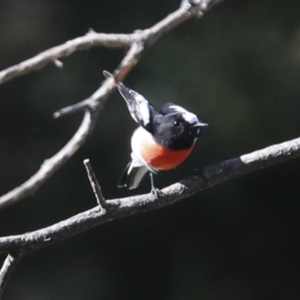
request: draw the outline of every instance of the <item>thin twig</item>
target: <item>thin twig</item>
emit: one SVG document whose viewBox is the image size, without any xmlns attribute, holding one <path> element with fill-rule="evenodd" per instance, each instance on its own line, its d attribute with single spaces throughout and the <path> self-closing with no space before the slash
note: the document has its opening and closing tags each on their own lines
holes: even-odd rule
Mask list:
<svg viewBox="0 0 300 300">
<path fill-rule="evenodd" d="M 19 256 L 13 256 L 10 254 L 8 254 L 6 258 L 0 271 L 0 299 L 2 298 L 3 292 L 6 286 L 12 272 L 19 261 L 21 257 Z"/>
<path fill-rule="evenodd" d="M 52 157 L 44 161 L 37 173 L 35 174 L 22 184 L 4 195 L 0 197 L 0 209 L 6 206 L 22 199 L 27 196 L 32 194 L 36 192 L 38 188 L 66 162 L 80 147 L 85 141 L 91 132 L 94 127 L 97 120 L 97 113 L 95 112 L 93 113 L 88 110 L 86 110 L 83 120 L 79 128 L 75 134 L 63 148 Z"/>
<path fill-rule="evenodd" d="M 136 214 L 155 209 L 175 203 L 182 199 L 218 184 L 245 174 L 300 156 L 300 137 L 299 138 L 269 147 L 207 167 L 202 170 L 199 175 L 195 174 L 186 178 L 185 179 L 166 188 L 162 189 L 163 194 L 158 200 L 151 193 L 148 194 L 118 199 L 106 200 L 109 205 L 110 209 L 106 211 L 101 211 L 97 207 L 45 228 L 36 231 L 18 235 L 5 237 L 0 238 L 0 253 L 5 253 L 21 249 L 28 252 L 36 250 L 78 234 L 93 227 L 119 218 Z"/>
<path fill-rule="evenodd" d="M 96 198 L 96 200 L 101 210 L 105 210 L 107 206 L 105 199 L 103 196 L 102 191 L 95 174 L 92 167 L 89 159 L 85 159 L 83 162 L 87 172 L 88 178 L 90 182 L 92 188 Z"/>
<path fill-rule="evenodd" d="M 114 89 L 115 85 L 115 80 L 112 78 L 107 78 L 103 83 L 90 97 L 80 102 L 73 105 L 68 106 L 59 110 L 54 113 L 54 117 L 56 118 L 68 115 L 82 110 L 88 108 L 93 110 L 97 109 L 101 102 L 101 108 L 104 104 L 104 101 L 110 92 Z M 114 73 L 118 74 L 118 79 L 123 80 L 129 71 L 133 68 L 142 52 L 143 48 L 139 47 L 137 43 L 131 45 L 129 50 L 123 59 Z"/>
<path fill-rule="evenodd" d="M 31 72 L 39 70 L 49 64 L 54 63 L 57 59 L 61 58 L 66 57 L 78 51 L 83 50 L 87 50 L 93 47 L 99 46 L 111 48 L 124 47 L 129 47 L 131 43 L 132 35 L 130 34 L 107 34 L 101 33 L 89 32 L 87 35 L 70 40 L 61 45 L 56 46 L 45 51 L 29 59 L 18 64 L 8 68 L 0 72 L 0 85 L 10 80 L 27 74 Z"/>
</svg>

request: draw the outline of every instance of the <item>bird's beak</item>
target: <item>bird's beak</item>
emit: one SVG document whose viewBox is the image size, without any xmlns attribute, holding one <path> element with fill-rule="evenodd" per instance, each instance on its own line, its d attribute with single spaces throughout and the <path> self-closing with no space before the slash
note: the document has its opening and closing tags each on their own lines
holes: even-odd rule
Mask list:
<svg viewBox="0 0 300 300">
<path fill-rule="evenodd" d="M 202 127 L 207 127 L 208 125 L 209 124 L 205 123 L 199 121 L 195 123 L 194 122 L 193 127 L 197 128 Z"/>
<path fill-rule="evenodd" d="M 200 134 L 201 130 L 203 127 L 207 127 L 208 125 L 207 123 L 203 123 L 203 122 L 198 121 L 193 124 L 192 125 L 191 130 L 190 132 L 195 136 L 193 137 L 198 138 Z"/>
</svg>

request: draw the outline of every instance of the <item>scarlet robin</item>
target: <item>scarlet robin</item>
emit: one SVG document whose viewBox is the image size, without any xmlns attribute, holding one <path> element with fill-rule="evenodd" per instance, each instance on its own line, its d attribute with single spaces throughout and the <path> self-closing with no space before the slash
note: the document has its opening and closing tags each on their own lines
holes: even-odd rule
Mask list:
<svg viewBox="0 0 300 300">
<path fill-rule="evenodd" d="M 136 189 L 145 175 L 149 171 L 151 182 L 151 191 L 157 196 L 158 190 L 154 187 L 153 174 L 161 170 L 168 170 L 174 168 L 183 162 L 189 155 L 194 147 L 202 128 L 208 126 L 208 124 L 201 122 L 195 114 L 178 105 L 171 103 L 165 103 L 160 111 L 156 110 L 143 96 L 125 86 L 122 82 L 118 82 L 117 87 L 120 93 L 125 100 L 131 116 L 140 126 L 134 132 L 131 138 L 131 159 L 124 171 L 119 181 L 118 186 L 130 189 Z M 113 76 L 109 72 L 105 71 L 102 73 L 107 77 Z"/>
</svg>

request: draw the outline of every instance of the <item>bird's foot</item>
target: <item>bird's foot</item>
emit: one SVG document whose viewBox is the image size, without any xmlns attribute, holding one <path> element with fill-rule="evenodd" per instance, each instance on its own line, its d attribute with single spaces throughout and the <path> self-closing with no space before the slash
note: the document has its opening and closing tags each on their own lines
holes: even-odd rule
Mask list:
<svg viewBox="0 0 300 300">
<path fill-rule="evenodd" d="M 156 199 L 158 199 L 163 196 L 163 195 L 162 191 L 156 188 L 154 183 L 153 174 L 154 173 L 150 172 L 151 189 L 151 194 L 155 196 Z"/>
<path fill-rule="evenodd" d="M 151 189 L 151 194 L 154 195 L 155 198 L 157 199 L 161 198 L 164 194 L 163 193 L 160 189 L 153 187 Z"/>
</svg>

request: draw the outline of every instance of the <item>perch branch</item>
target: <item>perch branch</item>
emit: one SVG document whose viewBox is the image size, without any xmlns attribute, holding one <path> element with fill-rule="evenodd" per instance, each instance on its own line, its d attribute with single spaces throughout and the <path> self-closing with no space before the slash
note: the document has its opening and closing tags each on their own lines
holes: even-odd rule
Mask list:
<svg viewBox="0 0 300 300">
<path fill-rule="evenodd" d="M 70 218 L 45 228 L 35 231 L 18 235 L 4 237 L 0 238 L 0 253 L 4 253 L 21 250 L 28 252 L 36 250 L 80 233 L 93 227 L 119 218 L 136 214 L 155 209 L 172 204 L 178 201 L 215 185 L 248 173 L 300 156 L 300 138 L 292 140 L 231 159 L 222 162 L 218 164 L 206 167 L 200 173 L 188 177 L 181 181 L 163 189 L 162 190 L 163 196 L 157 199 L 151 193 L 137 196 L 110 200 L 105 200 L 109 205 L 107 211 L 99 210 L 97 207 L 81 213 Z"/>
</svg>

